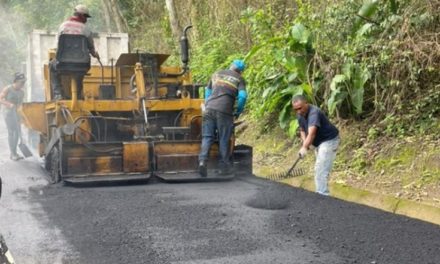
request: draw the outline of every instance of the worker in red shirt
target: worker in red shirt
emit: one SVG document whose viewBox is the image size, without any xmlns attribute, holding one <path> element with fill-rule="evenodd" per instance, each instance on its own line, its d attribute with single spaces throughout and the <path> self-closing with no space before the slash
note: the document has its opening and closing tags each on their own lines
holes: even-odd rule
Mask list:
<svg viewBox="0 0 440 264">
<path fill-rule="evenodd" d="M 90 55 L 98 59 L 99 61 L 99 55 L 95 48 L 92 33 L 90 29 L 86 26 L 87 20 L 90 16 L 88 8 L 84 5 L 80 4 L 75 7 L 73 16 L 61 24 L 58 31 L 58 36 L 64 34 L 77 35 L 83 35 L 87 37 L 88 41 L 88 48 Z M 52 87 L 54 95 L 54 99 L 57 100 L 63 99 L 61 85 L 60 74 L 56 70 L 56 61 L 52 60 L 50 64 L 51 74 L 52 78 Z M 81 97 L 82 87 L 83 75 L 79 75 L 76 80 L 78 88 L 78 97 Z"/>
</svg>

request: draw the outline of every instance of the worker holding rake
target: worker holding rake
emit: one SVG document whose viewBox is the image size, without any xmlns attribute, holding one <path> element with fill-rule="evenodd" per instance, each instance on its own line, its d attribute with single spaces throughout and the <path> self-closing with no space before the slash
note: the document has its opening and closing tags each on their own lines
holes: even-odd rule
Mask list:
<svg viewBox="0 0 440 264">
<path fill-rule="evenodd" d="M 328 180 L 340 141 L 338 129 L 333 125 L 322 111 L 322 110 L 315 106 L 308 103 L 306 98 L 302 95 L 295 95 L 292 99 L 292 106 L 296 113 L 300 129 L 300 136 L 302 141 L 302 145 L 299 151 L 299 157 L 304 158 L 311 146 L 315 147 L 316 160 L 315 167 L 315 182 L 316 192 L 323 195 L 329 195 Z"/>
</svg>

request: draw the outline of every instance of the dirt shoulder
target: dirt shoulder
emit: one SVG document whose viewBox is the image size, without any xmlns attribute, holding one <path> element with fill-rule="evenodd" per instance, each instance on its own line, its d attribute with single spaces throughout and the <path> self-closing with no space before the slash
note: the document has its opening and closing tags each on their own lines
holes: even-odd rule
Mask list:
<svg viewBox="0 0 440 264">
<path fill-rule="evenodd" d="M 360 189 L 440 207 L 440 149 L 438 149 L 440 137 L 433 135 L 393 138 L 376 138 L 368 133 L 368 129 L 362 124 L 357 123 L 347 124 L 338 124 L 342 140 L 337 159 L 331 177 L 331 181 Z M 288 138 L 279 127 L 264 130 L 254 121 L 248 121 L 244 126 L 238 128 L 238 143 L 248 144 L 254 146 L 254 174 L 263 177 L 267 177 L 271 174 L 285 170 L 293 163 L 299 148 L 299 142 Z M 304 169 L 307 176 L 312 178 L 315 158 L 312 152 L 298 166 Z"/>
</svg>

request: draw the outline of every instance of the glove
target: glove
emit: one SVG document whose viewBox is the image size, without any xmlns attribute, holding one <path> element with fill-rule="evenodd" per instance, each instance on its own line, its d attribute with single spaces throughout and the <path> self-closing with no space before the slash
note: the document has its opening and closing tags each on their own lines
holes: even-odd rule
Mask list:
<svg viewBox="0 0 440 264">
<path fill-rule="evenodd" d="M 308 151 L 306 147 L 301 147 L 301 148 L 298 153 L 298 154 L 302 160 L 305 156 L 306 156 L 307 152 Z"/>
</svg>

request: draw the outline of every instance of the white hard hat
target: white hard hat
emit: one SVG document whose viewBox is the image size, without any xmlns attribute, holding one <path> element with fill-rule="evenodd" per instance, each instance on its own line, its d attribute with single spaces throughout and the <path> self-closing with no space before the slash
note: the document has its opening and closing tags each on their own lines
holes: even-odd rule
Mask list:
<svg viewBox="0 0 440 264">
<path fill-rule="evenodd" d="M 87 7 L 88 6 L 82 5 L 84 4 L 80 4 L 76 6 L 74 10 L 77 13 L 82 14 L 87 17 L 91 17 L 89 13 L 89 11 Z"/>
</svg>

